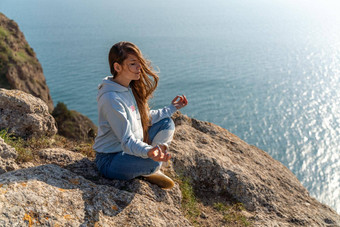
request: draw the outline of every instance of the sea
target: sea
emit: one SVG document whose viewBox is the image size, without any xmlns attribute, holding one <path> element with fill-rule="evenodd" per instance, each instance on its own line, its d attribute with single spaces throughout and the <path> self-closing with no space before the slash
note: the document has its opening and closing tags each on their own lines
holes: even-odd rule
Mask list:
<svg viewBox="0 0 340 227">
<path fill-rule="evenodd" d="M 177 94 L 185 94 L 190 102 L 181 112 L 196 119 L 212 122 L 225 128 L 247 142 L 264 150 L 291 170 L 314 197 L 340 213 L 340 20 L 340 2 L 336 0 L 178 0 L 165 1 L 153 0 L 131 0 L 127 1 L 103 0 L 0 0 L 0 11 L 18 24 L 42 65 L 54 104 L 62 101 L 71 109 L 79 111 L 97 124 L 97 107 L 96 103 L 97 85 L 110 73 L 107 56 L 112 45 L 120 41 L 130 41 L 137 45 L 159 73 L 160 83 L 149 105 L 155 109 L 168 105 Z"/>
</svg>

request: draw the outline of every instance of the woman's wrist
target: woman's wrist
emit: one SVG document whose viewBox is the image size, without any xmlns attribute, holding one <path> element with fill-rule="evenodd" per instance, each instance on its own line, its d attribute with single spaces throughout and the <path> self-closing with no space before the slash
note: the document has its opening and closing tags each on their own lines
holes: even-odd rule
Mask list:
<svg viewBox="0 0 340 227">
<path fill-rule="evenodd" d="M 177 108 L 172 102 L 168 107 L 169 107 L 171 114 L 175 113 L 178 109 Z"/>
</svg>

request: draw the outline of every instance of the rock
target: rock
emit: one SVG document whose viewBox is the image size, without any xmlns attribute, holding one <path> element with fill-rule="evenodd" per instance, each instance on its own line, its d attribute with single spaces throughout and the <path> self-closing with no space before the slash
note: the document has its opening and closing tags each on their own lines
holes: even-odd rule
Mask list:
<svg viewBox="0 0 340 227">
<path fill-rule="evenodd" d="M 16 150 L 10 146 L 6 144 L 2 138 L 0 138 L 0 174 L 2 174 L 6 172 L 11 171 L 18 169 L 19 169 L 18 165 L 14 162 L 17 157 L 18 156 Z"/>
<path fill-rule="evenodd" d="M 46 148 L 48 149 L 44 149 L 37 151 L 36 155 L 37 155 L 42 163 L 54 164 L 62 166 L 66 166 L 72 164 L 85 158 L 85 156 L 79 153 L 77 153 L 61 148 Z"/>
<path fill-rule="evenodd" d="M 52 112 L 54 106 L 49 91 L 43 72 L 42 68 L 34 52 L 25 39 L 16 22 L 7 18 L 4 14 L 0 13 L 0 87 L 8 89 L 16 89 L 21 90 L 41 99 L 47 103 L 50 112 Z"/>
<path fill-rule="evenodd" d="M 161 194 L 154 193 L 147 183 L 138 180 L 134 180 L 135 191 L 131 192 L 104 185 L 97 185 L 90 181 L 67 170 L 55 165 L 49 164 L 2 174 L 0 181 L 0 226 L 24 226 L 28 225 L 59 226 L 190 226 L 189 222 L 181 213 L 178 208 L 179 206 L 178 201 L 174 201 L 168 196 L 169 192 L 164 192 Z M 153 194 L 150 198 L 149 194 Z"/>
<path fill-rule="evenodd" d="M 13 133 L 17 136 L 25 138 L 35 136 L 35 137 L 46 136 L 51 136 L 55 135 L 57 131 L 54 118 L 49 114 L 47 105 L 42 100 L 24 92 L 17 90 L 8 90 L 0 88 L 0 129 L 9 128 L 9 133 Z"/>
<path fill-rule="evenodd" d="M 181 192 L 177 184 L 173 189 L 169 191 L 165 191 L 161 189 L 157 186 L 149 183 L 140 179 L 135 179 L 128 181 L 113 180 L 102 177 L 98 171 L 95 164 L 94 160 L 89 159 L 81 154 L 70 151 L 65 149 L 57 148 L 50 148 L 48 149 L 43 149 L 37 152 L 37 157 L 40 163 L 56 164 L 70 171 L 79 176 L 91 181 L 97 185 L 106 185 L 117 189 L 126 191 L 142 195 L 152 199 L 159 202 L 163 202 L 174 207 L 179 210 L 181 209 Z"/>
<path fill-rule="evenodd" d="M 95 124 L 87 117 L 76 111 L 72 110 L 68 110 L 66 104 L 59 102 L 52 113 L 52 114 L 55 119 L 57 123 L 58 129 L 58 134 L 59 134 L 65 137 L 73 140 L 84 141 L 88 142 L 89 141 L 93 141 L 97 133 L 97 128 Z"/>
<path fill-rule="evenodd" d="M 175 205 L 177 209 L 180 209 L 181 193 L 177 184 L 174 189 L 172 189 L 170 193 L 166 193 L 156 185 L 153 185 L 140 179 L 136 179 L 129 181 L 125 181 L 113 180 L 102 177 L 98 171 L 95 164 L 94 160 L 90 159 L 79 153 L 76 153 L 65 149 L 57 148 L 50 148 L 48 149 L 43 149 L 37 152 L 36 154 L 39 163 L 48 164 L 55 164 L 89 180 L 98 185 L 106 185 L 111 186 L 118 189 L 136 193 L 143 194 L 151 198 L 156 199 L 161 196 L 165 202 L 164 198 L 167 198 L 167 202 Z M 139 189 L 142 188 L 146 188 L 151 186 L 152 190 L 145 189 L 145 191 Z M 170 201 L 177 201 L 175 203 Z"/>
<path fill-rule="evenodd" d="M 254 225 L 262 226 L 288 226 L 293 225 L 316 226 L 340 226 L 340 217 L 336 212 L 312 198 L 294 175 L 284 165 L 270 157 L 267 153 L 253 146 L 249 145 L 228 131 L 216 125 L 190 118 L 177 113 L 173 116 L 176 126 L 176 131 L 170 149 L 173 155 L 173 165 L 177 173 L 187 176 L 191 179 L 197 194 L 201 200 L 209 202 L 218 196 L 224 200 L 233 200 L 243 203 L 246 209 L 256 213 Z"/>
<path fill-rule="evenodd" d="M 47 149 L 43 149 L 36 152 L 36 155 L 39 163 L 48 164 L 55 164 L 67 169 L 87 179 L 98 182 L 101 177 L 99 173 L 93 160 L 88 159 L 87 157 L 79 153 L 60 148 L 49 148 Z M 108 184 L 104 178 L 100 184 Z"/>
<path fill-rule="evenodd" d="M 89 159 L 82 154 L 59 148 L 51 148 L 34 151 L 34 162 L 41 165 L 32 167 L 32 163 L 19 166 L 27 168 L 19 170 L 14 161 L 17 156 L 16 151 L 0 139 L 0 226 L 23 226 L 27 225 L 62 226 L 191 226 L 190 222 L 181 214 L 181 192 L 177 183 L 172 190 L 164 190 L 139 178 L 128 181 L 110 180 L 99 175 L 93 159 Z M 173 117 L 176 125 L 176 130 L 174 139 L 169 149 L 172 154 L 173 165 L 169 167 L 174 171 L 191 179 L 197 198 L 206 206 L 213 207 L 215 202 L 242 202 L 246 210 L 246 217 L 250 219 L 253 226 L 340 226 L 340 216 L 334 211 L 311 197 L 308 192 L 287 168 L 263 151 L 246 143 L 226 130 L 213 124 L 189 118 L 177 112 Z M 213 219 L 218 216 L 206 209 L 198 217 L 206 223 L 216 224 Z M 26 102 L 22 102 L 21 108 L 32 109 Z M 15 96 L 21 97 L 24 92 L 20 92 Z M 21 103 L 14 100 L 10 103 Z M 0 89 L 0 93 L 8 90 Z"/>
</svg>

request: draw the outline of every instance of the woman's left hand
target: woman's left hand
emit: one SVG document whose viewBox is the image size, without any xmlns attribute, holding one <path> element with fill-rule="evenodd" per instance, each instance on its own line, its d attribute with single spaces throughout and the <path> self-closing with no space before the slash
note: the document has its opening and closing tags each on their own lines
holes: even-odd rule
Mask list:
<svg viewBox="0 0 340 227">
<path fill-rule="evenodd" d="M 168 153 L 167 152 L 167 147 L 164 145 L 158 145 L 149 150 L 147 154 L 149 158 L 153 159 L 154 161 L 161 162 L 167 162 L 171 157 L 172 156 Z"/>
<path fill-rule="evenodd" d="M 173 99 L 171 103 L 175 106 L 177 110 L 182 108 L 186 106 L 188 103 L 188 101 L 185 95 L 179 95 L 177 96 Z"/>
</svg>

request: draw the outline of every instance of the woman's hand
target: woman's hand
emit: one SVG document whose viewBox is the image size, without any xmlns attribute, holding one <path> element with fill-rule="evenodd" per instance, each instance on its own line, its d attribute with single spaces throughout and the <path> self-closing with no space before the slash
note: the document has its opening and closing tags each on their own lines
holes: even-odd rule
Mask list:
<svg viewBox="0 0 340 227">
<path fill-rule="evenodd" d="M 147 154 L 149 158 L 153 159 L 154 161 L 158 161 L 167 162 L 171 157 L 171 155 L 166 151 L 167 149 L 168 148 L 164 145 L 159 145 L 149 150 Z"/>
<path fill-rule="evenodd" d="M 188 103 L 188 101 L 185 95 L 180 96 L 179 94 L 178 96 L 177 96 L 173 99 L 171 103 L 175 106 L 177 110 L 182 108 L 186 106 Z"/>
</svg>

